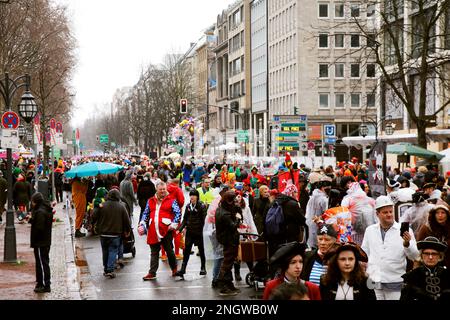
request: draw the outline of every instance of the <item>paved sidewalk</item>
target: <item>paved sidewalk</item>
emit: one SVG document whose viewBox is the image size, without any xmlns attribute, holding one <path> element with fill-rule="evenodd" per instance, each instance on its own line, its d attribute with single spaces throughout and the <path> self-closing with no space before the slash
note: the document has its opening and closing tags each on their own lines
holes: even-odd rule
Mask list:
<svg viewBox="0 0 450 320">
<path fill-rule="evenodd" d="M 23 224 L 15 223 L 16 232 L 17 254 L 18 263 L 12 264 L 8 264 L 3 262 L 5 222 L 0 226 L 0 300 L 80 300 L 80 288 L 78 280 L 78 270 L 75 263 L 73 234 L 70 222 L 69 213 L 63 209 L 63 204 L 61 203 L 56 205 L 56 212 L 55 216 L 58 221 L 53 223 L 52 242 L 50 253 L 51 283 L 52 292 L 44 294 L 36 294 L 33 290 L 35 286 L 35 266 L 33 250 L 29 245 L 31 224 Z"/>
</svg>

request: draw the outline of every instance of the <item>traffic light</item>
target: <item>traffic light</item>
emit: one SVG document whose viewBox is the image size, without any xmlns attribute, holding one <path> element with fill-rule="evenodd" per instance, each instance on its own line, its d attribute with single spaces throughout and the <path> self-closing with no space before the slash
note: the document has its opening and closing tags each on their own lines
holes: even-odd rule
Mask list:
<svg viewBox="0 0 450 320">
<path fill-rule="evenodd" d="M 294 106 L 294 115 L 298 115 L 298 107 Z"/>
<path fill-rule="evenodd" d="M 187 99 L 180 99 L 180 113 L 182 114 L 186 114 L 187 112 Z"/>
</svg>

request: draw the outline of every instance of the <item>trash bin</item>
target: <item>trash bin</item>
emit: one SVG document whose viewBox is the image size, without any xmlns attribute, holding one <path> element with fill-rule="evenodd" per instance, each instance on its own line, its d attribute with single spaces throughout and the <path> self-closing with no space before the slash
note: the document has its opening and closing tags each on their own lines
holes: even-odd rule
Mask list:
<svg viewBox="0 0 450 320">
<path fill-rule="evenodd" d="M 37 191 L 41 193 L 44 197 L 44 199 L 46 199 L 50 200 L 49 197 L 49 180 L 47 179 L 39 179 L 38 182 L 38 189 Z"/>
</svg>

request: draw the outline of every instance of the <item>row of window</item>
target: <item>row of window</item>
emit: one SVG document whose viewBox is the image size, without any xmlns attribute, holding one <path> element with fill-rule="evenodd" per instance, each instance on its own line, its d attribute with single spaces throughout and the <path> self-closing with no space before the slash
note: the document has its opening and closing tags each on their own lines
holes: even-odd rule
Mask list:
<svg viewBox="0 0 450 320">
<path fill-rule="evenodd" d="M 270 94 L 279 94 L 279 93 L 295 89 L 297 82 L 297 68 L 295 63 L 284 68 L 274 71 L 269 74 L 269 90 Z"/>
<path fill-rule="evenodd" d="M 238 50 L 243 47 L 244 47 L 245 43 L 244 42 L 245 38 L 244 35 L 244 31 L 242 31 L 229 40 L 229 52 L 230 54 Z"/>
<path fill-rule="evenodd" d="M 230 99 L 233 99 L 245 95 L 245 80 L 242 80 L 242 81 L 234 83 L 235 84 L 229 85 Z"/>
<path fill-rule="evenodd" d="M 293 113 L 293 106 L 297 106 L 297 96 L 294 92 L 294 94 L 291 94 L 276 98 L 270 99 L 269 104 L 270 109 L 273 114 L 289 114 Z"/>
<path fill-rule="evenodd" d="M 348 105 L 352 108 L 361 108 L 361 93 L 352 93 L 349 95 L 345 93 L 334 93 L 334 109 L 342 109 L 347 107 Z M 330 93 L 319 93 L 319 108 L 324 109 L 328 109 L 331 107 L 330 102 Z M 376 97 L 375 93 L 366 93 L 365 98 L 365 106 L 371 108 L 375 108 L 376 104 Z"/>
<path fill-rule="evenodd" d="M 229 15 L 229 29 L 230 31 L 237 27 L 242 23 L 244 14 L 243 15 L 243 11 L 244 9 L 242 5 L 241 7 L 232 13 L 230 17 Z"/>
<path fill-rule="evenodd" d="M 244 56 L 242 56 L 234 60 L 229 63 L 229 73 L 230 77 L 234 76 L 244 71 L 244 64 L 245 66 L 244 60 Z"/>
<path fill-rule="evenodd" d="M 325 79 L 330 78 L 330 69 L 332 65 L 328 64 L 324 64 L 320 63 L 319 66 L 319 79 Z M 334 63 L 334 78 L 345 78 L 345 63 Z M 350 66 L 350 78 L 361 78 L 361 65 L 358 63 L 351 63 Z M 376 78 L 376 67 L 374 63 L 369 63 L 365 65 L 365 74 L 366 78 Z"/>
<path fill-rule="evenodd" d="M 347 5 L 341 2 L 336 2 L 338 3 L 334 3 L 333 18 L 336 19 L 343 19 L 347 17 L 356 18 L 362 18 L 362 13 L 365 6 L 366 17 L 371 18 L 375 16 L 375 10 L 376 6 L 375 3 L 369 3 L 366 5 L 356 2 L 352 2 Z M 331 11 L 330 13 L 331 4 L 327 2 L 320 2 L 318 5 L 318 17 L 322 19 L 325 18 L 331 18 Z"/>
<path fill-rule="evenodd" d="M 280 13 L 273 17 L 269 18 L 269 26 L 272 26 L 269 29 L 269 40 L 272 41 L 280 36 L 295 30 L 296 24 L 297 14 L 296 5 L 294 4 Z"/>
<path fill-rule="evenodd" d="M 290 61 L 296 57 L 297 51 L 297 45 L 296 34 L 288 37 L 274 44 L 269 47 L 269 62 L 271 67 L 275 67 Z"/>
<path fill-rule="evenodd" d="M 334 35 L 330 35 L 326 33 L 320 33 L 318 39 L 318 47 L 321 49 L 329 49 L 331 46 L 330 40 L 334 38 L 334 48 L 346 48 L 345 38 L 349 39 L 350 48 L 361 48 L 362 43 L 361 38 L 362 38 L 360 34 L 349 34 L 347 35 L 343 33 L 335 33 Z M 375 34 L 368 34 L 366 38 L 366 43 L 367 47 L 373 47 L 375 44 Z"/>
</svg>

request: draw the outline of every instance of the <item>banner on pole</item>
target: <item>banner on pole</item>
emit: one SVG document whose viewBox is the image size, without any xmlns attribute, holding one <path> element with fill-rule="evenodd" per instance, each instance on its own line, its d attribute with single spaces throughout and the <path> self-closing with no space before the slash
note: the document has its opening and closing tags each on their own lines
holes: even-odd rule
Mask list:
<svg viewBox="0 0 450 320">
<path fill-rule="evenodd" d="M 371 191 L 372 197 L 376 199 L 378 197 L 382 195 L 386 195 L 386 156 L 387 142 L 377 142 L 370 151 L 369 156 L 369 186 Z"/>
</svg>

